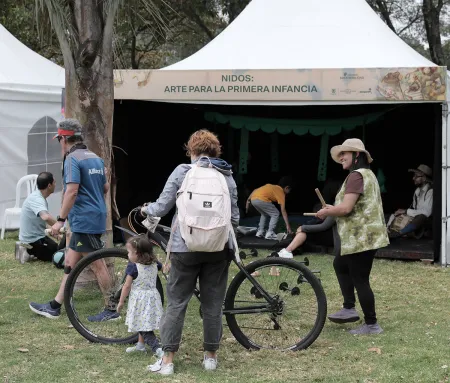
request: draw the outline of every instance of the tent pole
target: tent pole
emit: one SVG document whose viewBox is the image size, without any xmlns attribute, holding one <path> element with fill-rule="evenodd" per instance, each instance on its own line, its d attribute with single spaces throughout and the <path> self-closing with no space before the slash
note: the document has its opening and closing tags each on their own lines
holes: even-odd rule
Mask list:
<svg viewBox="0 0 450 383">
<path fill-rule="evenodd" d="M 447 191 L 448 187 L 447 176 L 448 174 L 449 152 L 447 149 L 449 144 L 448 140 L 449 138 L 447 133 L 448 119 L 448 104 L 444 103 L 442 106 L 442 190 L 441 223 L 442 227 L 441 236 L 441 266 L 446 267 L 448 263 L 447 256 L 447 246 L 449 233 L 448 229 L 447 216 L 448 218 L 447 209 Z"/>
</svg>

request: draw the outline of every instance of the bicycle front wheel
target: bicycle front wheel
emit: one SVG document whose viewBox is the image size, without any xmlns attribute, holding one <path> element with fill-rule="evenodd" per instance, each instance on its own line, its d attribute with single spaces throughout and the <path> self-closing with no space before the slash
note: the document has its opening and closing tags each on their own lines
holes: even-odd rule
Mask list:
<svg viewBox="0 0 450 383">
<path fill-rule="evenodd" d="M 272 299 L 270 303 L 241 270 L 234 278 L 228 289 L 225 300 L 224 312 L 228 326 L 236 340 L 247 349 L 257 349 L 296 350 L 305 349 L 311 345 L 321 333 L 325 322 L 327 310 L 326 296 L 319 280 L 306 266 L 293 260 L 278 258 L 267 258 L 250 263 L 245 267 L 246 271 L 253 276 L 264 292 Z"/>
<path fill-rule="evenodd" d="M 137 342 L 138 333 L 128 333 L 128 327 L 124 324 L 127 310 L 127 301 L 119 316 L 110 320 L 96 321 L 93 317 L 108 307 L 114 311 L 119 300 L 122 287 L 126 277 L 125 272 L 128 262 L 127 251 L 122 248 L 111 248 L 96 251 L 81 259 L 70 273 L 65 286 L 64 303 L 68 318 L 73 326 L 83 337 L 92 342 L 108 344 L 125 344 Z M 94 268 L 100 269 L 103 277 L 99 284 L 92 270 Z M 162 303 L 164 302 L 162 285 L 158 276 L 157 283 L 157 288 L 161 296 Z"/>
</svg>

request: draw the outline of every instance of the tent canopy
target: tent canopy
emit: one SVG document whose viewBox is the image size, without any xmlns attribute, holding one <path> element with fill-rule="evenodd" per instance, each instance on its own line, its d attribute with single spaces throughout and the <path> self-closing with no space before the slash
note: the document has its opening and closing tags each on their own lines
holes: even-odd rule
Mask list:
<svg viewBox="0 0 450 383">
<path fill-rule="evenodd" d="M 246 8 L 224 31 L 199 51 L 187 58 L 162 70 L 270 69 L 355 68 L 424 67 L 436 65 L 420 55 L 393 32 L 376 14 L 364 0 L 252 0 Z"/>
<path fill-rule="evenodd" d="M 43 171 L 51 171 L 57 179 L 57 184 L 61 185 L 61 157 L 59 144 L 51 139 L 56 130 L 56 123 L 61 117 L 61 94 L 65 81 L 65 70 L 28 48 L 7 31 L 1 24 L 0 26 L 0 130 L 2 134 L 0 141 L 0 177 L 2 184 L 0 191 L 0 221 L 3 217 L 4 209 L 14 206 L 16 194 L 16 184 L 21 177 L 28 174 L 37 174 Z M 55 215 L 59 212 L 61 197 L 61 191 L 51 195 L 48 200 L 50 212 Z M 18 228 L 18 219 L 8 219 L 6 228 Z M 24 189 L 21 196 L 25 198 Z"/>
<path fill-rule="evenodd" d="M 252 0 L 244 10 L 225 30 L 199 51 L 184 60 L 159 70 L 120 70 L 115 73 L 115 98 L 212 104 L 277 105 L 359 104 L 365 103 L 441 102 L 446 100 L 446 76 L 444 67 L 439 67 L 418 53 L 394 33 L 378 16 L 364 0 Z"/>
<path fill-rule="evenodd" d="M 61 88 L 64 87 L 65 79 L 65 73 L 64 69 L 30 49 L 13 36 L 10 32 L 0 24 L 0 67 L 0 99 L 9 100 L 13 99 L 30 100 L 42 100 L 43 95 L 47 99 L 52 96 L 60 101 L 61 95 Z"/>
</svg>

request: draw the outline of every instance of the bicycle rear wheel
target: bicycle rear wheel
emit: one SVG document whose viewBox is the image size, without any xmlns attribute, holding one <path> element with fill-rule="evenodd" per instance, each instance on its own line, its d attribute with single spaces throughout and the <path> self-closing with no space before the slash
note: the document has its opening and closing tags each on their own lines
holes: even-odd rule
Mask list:
<svg viewBox="0 0 450 383">
<path fill-rule="evenodd" d="M 246 271 L 253 275 L 264 291 L 273 299 L 273 304 L 269 303 L 242 271 L 235 276 L 228 289 L 225 300 L 224 311 L 229 329 L 238 342 L 247 349 L 259 349 L 296 350 L 305 349 L 311 345 L 321 333 L 325 322 L 327 310 L 326 296 L 319 280 L 306 266 L 293 260 L 278 258 L 267 258 L 250 263 L 245 267 Z"/>
<path fill-rule="evenodd" d="M 129 333 L 125 321 L 127 309 L 127 300 L 118 318 L 100 322 L 89 321 L 88 317 L 99 313 L 107 306 L 113 308 L 118 302 L 125 277 L 125 272 L 128 262 L 127 252 L 123 247 L 97 250 L 80 260 L 70 273 L 65 286 L 64 303 L 68 318 L 73 326 L 83 337 L 92 342 L 108 344 L 121 344 L 136 343 L 138 333 Z M 94 262 L 106 268 L 109 280 L 103 282 L 103 291 L 107 291 L 106 297 L 93 274 L 91 278 L 86 278 L 82 272 L 91 266 Z M 161 300 L 164 302 L 163 290 L 161 282 L 158 276 L 157 283 L 157 288 L 161 296 Z M 94 273 L 90 270 L 87 275 Z"/>
</svg>

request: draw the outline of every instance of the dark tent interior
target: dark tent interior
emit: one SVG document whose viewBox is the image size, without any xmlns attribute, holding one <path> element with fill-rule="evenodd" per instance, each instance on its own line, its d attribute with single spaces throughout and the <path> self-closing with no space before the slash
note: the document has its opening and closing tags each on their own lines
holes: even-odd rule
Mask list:
<svg viewBox="0 0 450 383">
<path fill-rule="evenodd" d="M 143 203 L 156 200 L 163 188 L 168 176 L 178 164 L 191 162 L 185 155 L 184 145 L 193 131 L 204 128 L 213 131 L 217 134 L 222 145 L 222 158 L 233 164 L 233 172 L 238 173 L 241 130 L 222 123 L 206 121 L 205 112 L 213 112 L 233 116 L 243 116 L 262 119 L 339 119 L 381 112 L 382 116 L 364 127 L 358 125 L 352 130 L 343 130 L 338 134 L 329 136 L 327 152 L 328 158 L 326 179 L 343 181 L 347 173 L 329 157 L 329 149 L 351 137 L 361 138 L 374 159 L 372 169 L 376 175 L 381 168 L 384 178 L 385 191 L 382 196 L 385 215 L 399 208 L 408 208 L 411 204 L 415 187 L 409 170 L 423 163 L 433 168 L 433 190 L 434 195 L 433 218 L 433 236 L 436 254 L 440 241 L 441 189 L 441 104 L 382 104 L 335 106 L 234 106 L 115 100 L 113 137 L 115 169 L 117 180 L 117 203 L 121 217 L 126 217 L 131 209 Z M 300 214 L 310 211 L 318 201 L 314 188 L 323 190 L 324 182 L 318 180 L 319 155 L 321 143 L 321 135 L 306 134 L 302 135 L 273 133 L 258 130 L 249 132 L 247 170 L 238 186 L 240 207 L 244 209 L 246 196 L 255 188 L 268 183 L 276 183 L 283 175 L 291 175 L 294 180 L 294 190 L 287 196 L 286 205 L 288 214 Z M 272 171 L 273 135 L 277 138 L 278 171 Z M 170 216 L 162 219 L 161 223 L 170 224 Z M 242 219 L 246 215 L 242 209 Z"/>
</svg>

